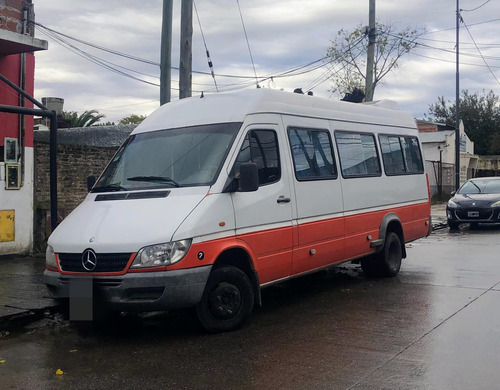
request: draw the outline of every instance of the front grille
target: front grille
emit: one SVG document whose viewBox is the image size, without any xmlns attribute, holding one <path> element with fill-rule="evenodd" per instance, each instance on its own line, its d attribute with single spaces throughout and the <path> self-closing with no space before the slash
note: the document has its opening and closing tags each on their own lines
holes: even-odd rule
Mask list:
<svg viewBox="0 0 500 390">
<path fill-rule="evenodd" d="M 91 271 L 87 271 L 83 266 L 82 261 L 82 253 L 59 253 L 58 255 L 60 266 L 63 271 L 70 272 L 95 273 L 116 272 L 122 272 L 125 268 L 132 254 L 133 253 L 96 253 L 97 260 L 95 269 Z"/>
<path fill-rule="evenodd" d="M 458 209 L 460 210 L 456 210 L 456 215 L 458 219 L 463 220 L 468 220 L 472 221 L 477 220 L 488 220 L 492 218 L 493 214 L 493 210 L 489 209 Z M 469 211 L 474 212 L 478 212 L 479 215 L 476 217 L 469 217 L 468 214 Z"/>
</svg>

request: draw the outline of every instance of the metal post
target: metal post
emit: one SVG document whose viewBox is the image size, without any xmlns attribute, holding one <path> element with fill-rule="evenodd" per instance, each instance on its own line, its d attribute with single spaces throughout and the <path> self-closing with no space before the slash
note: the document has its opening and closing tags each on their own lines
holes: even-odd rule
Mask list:
<svg viewBox="0 0 500 390">
<path fill-rule="evenodd" d="M 367 52 L 366 78 L 365 83 L 365 102 L 373 101 L 374 92 L 373 88 L 374 68 L 374 58 L 376 38 L 375 23 L 375 0 L 369 0 L 369 29 L 368 33 L 369 41 Z"/>
<path fill-rule="evenodd" d="M 30 115 L 36 115 L 50 118 L 49 165 L 50 187 L 51 226 L 51 231 L 55 230 L 58 222 L 57 215 L 57 131 L 57 116 L 55 111 L 51 111 L 4 76 L 0 74 L 0 80 L 4 82 L 40 109 L 0 105 L 0 112 L 12 113 Z"/>
<path fill-rule="evenodd" d="M 192 37 L 193 31 L 192 22 L 193 0 L 182 0 L 181 17 L 181 27 L 180 50 L 179 75 L 179 98 L 181 99 L 192 96 Z"/>
<path fill-rule="evenodd" d="M 163 16 L 162 21 L 160 67 L 160 105 L 170 102 L 171 98 L 171 59 L 172 37 L 172 24 L 173 4 L 173 0 L 163 0 Z"/>
<path fill-rule="evenodd" d="M 459 83 L 460 79 L 459 76 L 459 25 L 461 16 L 460 15 L 459 0 L 457 0 L 456 3 L 456 69 L 456 101 L 455 136 L 455 188 L 457 191 L 460 186 L 460 96 Z"/>
<path fill-rule="evenodd" d="M 50 198 L 51 222 L 51 231 L 54 231 L 58 224 L 58 212 L 57 185 L 57 115 L 55 111 L 50 111 L 53 113 L 50 117 L 50 130 L 49 153 Z"/>
</svg>

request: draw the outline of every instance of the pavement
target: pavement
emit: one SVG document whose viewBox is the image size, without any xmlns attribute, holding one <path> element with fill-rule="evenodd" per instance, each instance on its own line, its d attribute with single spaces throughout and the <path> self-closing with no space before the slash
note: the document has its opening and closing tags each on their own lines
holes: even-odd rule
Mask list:
<svg viewBox="0 0 500 390">
<path fill-rule="evenodd" d="M 0 331 L 4 329 L 11 329 L 39 319 L 51 314 L 58 309 L 59 304 L 50 297 L 43 281 L 43 272 L 45 268 L 45 257 L 8 255 L 6 256 L 0 256 Z M 446 204 L 440 203 L 431 207 L 431 211 L 433 230 L 446 227 Z"/>
</svg>

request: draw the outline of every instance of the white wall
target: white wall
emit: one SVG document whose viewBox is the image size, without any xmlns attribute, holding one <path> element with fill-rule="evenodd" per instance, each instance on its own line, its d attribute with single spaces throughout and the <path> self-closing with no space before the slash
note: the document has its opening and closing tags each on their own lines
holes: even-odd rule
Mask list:
<svg viewBox="0 0 500 390">
<path fill-rule="evenodd" d="M 25 168 L 24 185 L 18 190 L 5 190 L 5 167 L 3 163 L 0 164 L 0 210 L 15 210 L 15 240 L 7 242 L 0 242 L 0 255 L 9 254 L 17 254 L 32 251 L 33 243 L 33 222 L 34 218 L 33 211 L 33 198 L 34 194 L 33 181 L 33 175 L 34 159 L 33 148 L 25 147 Z"/>
</svg>

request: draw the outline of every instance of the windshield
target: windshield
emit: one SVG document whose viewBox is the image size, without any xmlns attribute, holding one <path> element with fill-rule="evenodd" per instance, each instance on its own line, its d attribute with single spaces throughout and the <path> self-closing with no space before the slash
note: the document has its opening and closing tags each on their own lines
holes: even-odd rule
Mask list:
<svg viewBox="0 0 500 390">
<path fill-rule="evenodd" d="M 458 194 L 500 194 L 500 179 L 491 179 L 489 180 L 471 180 L 465 183 L 459 191 Z"/>
<path fill-rule="evenodd" d="M 215 181 L 231 145 L 242 123 L 226 123 L 197 126 L 142 133 L 131 136 L 119 149 L 93 188 L 92 192 L 120 191 L 205 185 L 211 185 Z"/>
</svg>

